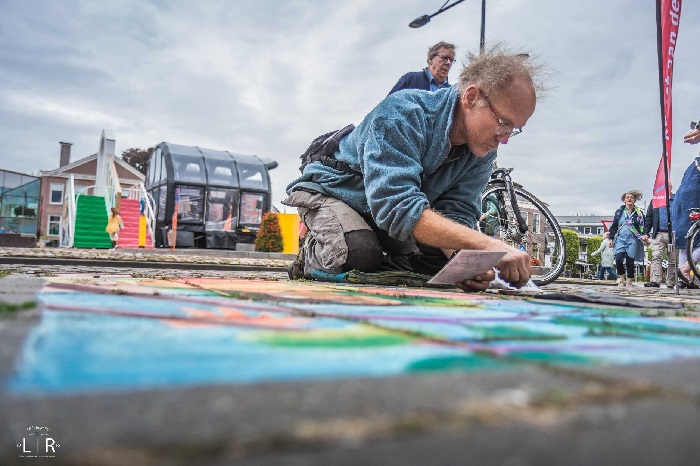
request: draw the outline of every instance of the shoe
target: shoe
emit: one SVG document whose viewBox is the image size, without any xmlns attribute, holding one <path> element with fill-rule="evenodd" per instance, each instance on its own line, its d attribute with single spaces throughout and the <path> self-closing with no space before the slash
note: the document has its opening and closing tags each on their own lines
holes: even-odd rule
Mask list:
<svg viewBox="0 0 700 466">
<path fill-rule="evenodd" d="M 643 287 L 648 287 L 659 288 L 660 286 L 660 284 L 655 282 L 647 282 L 649 283 L 644 283 Z"/>
<path fill-rule="evenodd" d="M 307 232 L 305 239 L 300 248 L 297 257 L 292 264 L 288 270 L 288 276 L 290 280 L 296 280 L 305 279 L 304 273 L 305 263 L 305 258 L 306 250 L 311 240 L 311 235 Z"/>
<path fill-rule="evenodd" d="M 689 281 L 689 279 L 683 275 L 679 268 L 677 272 L 679 282 L 678 284 L 679 288 L 681 288 L 698 289 L 699 287 L 693 283 Z"/>
</svg>

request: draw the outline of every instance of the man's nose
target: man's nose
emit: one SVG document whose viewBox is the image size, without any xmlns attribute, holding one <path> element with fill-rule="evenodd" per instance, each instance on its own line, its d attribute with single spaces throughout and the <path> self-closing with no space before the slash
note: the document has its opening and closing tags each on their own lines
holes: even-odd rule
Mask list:
<svg viewBox="0 0 700 466">
<path fill-rule="evenodd" d="M 504 133 L 506 134 L 498 135 L 497 133 L 497 140 L 498 140 L 500 144 L 507 144 L 509 140 L 510 136 L 510 133 Z"/>
</svg>

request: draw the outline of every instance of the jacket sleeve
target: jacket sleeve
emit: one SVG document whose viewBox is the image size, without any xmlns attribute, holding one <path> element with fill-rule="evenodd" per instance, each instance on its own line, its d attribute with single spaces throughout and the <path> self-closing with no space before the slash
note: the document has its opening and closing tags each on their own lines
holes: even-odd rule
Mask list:
<svg viewBox="0 0 700 466">
<path fill-rule="evenodd" d="M 644 231 L 647 235 L 651 231 L 653 224 L 653 216 L 654 210 L 651 203 L 650 203 L 647 209 L 646 216 L 645 214 L 644 221 Z"/>
<path fill-rule="evenodd" d="M 591 256 L 601 254 L 602 252 L 605 248 L 606 244 L 608 241 L 607 239 L 603 239 L 603 240 L 601 243 L 599 248 L 595 251 L 591 253 Z"/>
<path fill-rule="evenodd" d="M 617 233 L 617 230 L 618 226 L 617 226 L 621 210 L 619 209 L 615 212 L 612 224 L 609 230 L 609 239 L 613 241 Z"/>
<path fill-rule="evenodd" d="M 408 240 L 412 235 L 415 225 L 425 209 L 430 206 L 425 194 L 420 190 L 422 169 L 421 162 L 421 154 L 423 149 L 425 129 L 421 127 L 421 120 L 410 113 L 399 118 L 376 117 L 366 130 L 368 133 L 359 152 L 359 160 L 364 176 L 366 198 L 372 216 L 378 226 L 388 232 L 391 237 L 401 240 Z"/>
</svg>

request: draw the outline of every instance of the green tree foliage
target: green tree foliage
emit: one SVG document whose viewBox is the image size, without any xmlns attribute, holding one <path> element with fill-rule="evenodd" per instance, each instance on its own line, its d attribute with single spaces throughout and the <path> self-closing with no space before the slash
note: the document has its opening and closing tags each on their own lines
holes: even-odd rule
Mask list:
<svg viewBox="0 0 700 466">
<path fill-rule="evenodd" d="M 146 175 L 147 167 L 147 163 L 150 156 L 154 149 L 153 147 L 145 150 L 137 148 L 130 148 L 122 152 L 122 159 L 127 163 L 136 169 L 143 174 Z"/>
<path fill-rule="evenodd" d="M 575 231 L 567 229 L 563 229 L 562 232 L 563 233 L 566 252 L 566 256 L 565 261 L 568 264 L 574 264 L 579 258 L 579 253 L 580 243 L 578 235 Z"/>
<path fill-rule="evenodd" d="M 588 263 L 593 264 L 600 264 L 601 260 L 601 255 L 599 254 L 594 256 L 590 255 L 597 250 L 600 246 L 604 238 L 595 236 L 597 237 L 592 237 L 587 239 L 587 243 L 586 248 L 587 253 Z"/>
<path fill-rule="evenodd" d="M 279 219 L 276 213 L 272 212 L 268 212 L 263 216 L 255 242 L 256 251 L 265 252 L 281 252 L 283 249 L 283 243 Z"/>
</svg>

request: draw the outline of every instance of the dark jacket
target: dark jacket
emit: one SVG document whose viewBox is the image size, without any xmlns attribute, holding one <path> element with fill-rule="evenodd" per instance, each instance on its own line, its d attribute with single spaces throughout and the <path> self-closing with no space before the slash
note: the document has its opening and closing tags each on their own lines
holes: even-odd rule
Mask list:
<svg viewBox="0 0 700 466">
<path fill-rule="evenodd" d="M 388 95 L 403 89 L 409 89 L 430 90 L 430 83 L 425 71 L 425 70 L 415 72 L 410 72 L 402 76 L 391 90 Z"/>
<path fill-rule="evenodd" d="M 645 227 L 644 217 L 636 206 L 632 215 L 632 219 L 634 227 L 638 230 L 641 235 L 645 235 L 647 231 Z M 617 233 L 618 226 L 618 222 L 625 208 L 623 204 L 619 209 L 615 212 L 613 221 L 611 226 L 609 230 L 609 238 L 614 239 Z"/>
<path fill-rule="evenodd" d="M 651 238 L 654 239 L 659 231 L 659 220 L 660 216 L 659 212 L 659 208 L 653 208 L 652 204 L 650 203 L 647 209 L 644 222 L 644 229 Z M 669 205 L 668 214 L 670 217 L 671 207 L 673 204 L 673 195 L 672 193 L 669 199 Z"/>
</svg>

